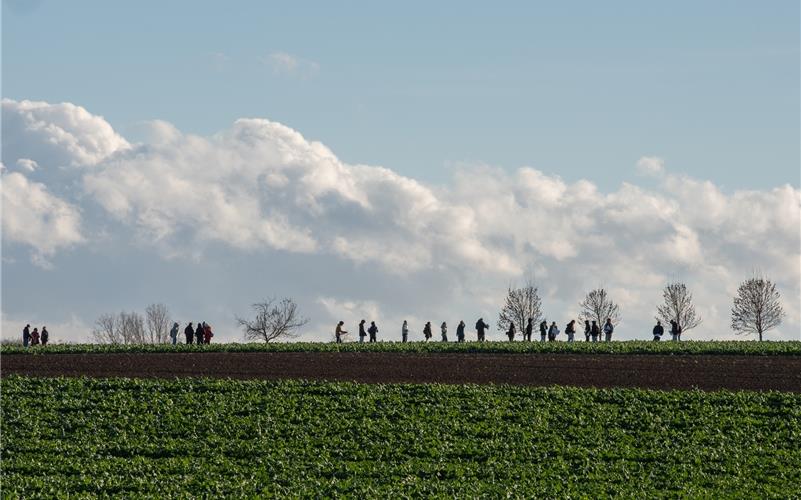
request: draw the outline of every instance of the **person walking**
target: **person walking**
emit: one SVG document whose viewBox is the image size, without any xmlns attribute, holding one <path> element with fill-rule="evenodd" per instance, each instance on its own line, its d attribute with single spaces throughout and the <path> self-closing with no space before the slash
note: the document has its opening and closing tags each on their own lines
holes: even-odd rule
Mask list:
<svg viewBox="0 0 801 500">
<path fill-rule="evenodd" d="M 192 322 L 189 322 L 187 326 L 186 326 L 184 330 L 185 338 L 185 343 L 190 346 L 193 342 L 194 333 L 194 329 L 192 325 Z"/>
<path fill-rule="evenodd" d="M 425 341 L 428 342 L 428 341 L 432 336 L 431 324 L 429 320 L 424 326 L 423 332 L 424 334 Z"/>
<path fill-rule="evenodd" d="M 38 328 L 34 328 L 33 332 L 31 334 L 31 345 L 39 345 L 40 341 L 40 336 L 38 330 Z"/>
<path fill-rule="evenodd" d="M 674 320 L 670 320 L 671 327 L 670 331 L 671 335 L 671 340 L 674 341 L 678 341 L 679 339 L 679 330 L 678 323 Z"/>
<path fill-rule="evenodd" d="M 366 322 L 366 320 L 362 319 L 359 324 L 359 341 L 360 343 L 364 343 L 364 338 L 365 338 L 367 334 L 365 330 L 364 325 Z"/>
<path fill-rule="evenodd" d="M 593 342 L 597 342 L 600 335 L 600 329 L 595 320 L 594 321 L 593 319 L 590 333 L 592 341 Z"/>
<path fill-rule="evenodd" d="M 614 326 L 612 325 L 611 318 L 607 318 L 606 322 L 604 326 L 603 331 L 605 335 L 605 341 L 607 342 L 611 342 L 613 331 L 614 333 Z"/>
<path fill-rule="evenodd" d="M 509 328 L 506 334 L 509 339 L 510 342 L 514 341 L 515 331 L 515 327 L 514 322 L 510 322 Z"/>
<path fill-rule="evenodd" d="M 657 320 L 657 324 L 654 326 L 653 331 L 653 341 L 660 341 L 661 337 L 664 333 L 664 328 L 661 324 L 661 320 Z"/>
<path fill-rule="evenodd" d="M 374 343 L 372 342 L 377 342 L 377 335 L 378 329 L 374 321 L 371 321 L 371 325 L 368 329 L 369 337 L 369 342 Z"/>
<path fill-rule="evenodd" d="M 529 317 L 527 323 L 525 330 L 524 336 L 524 340 L 530 342 L 531 340 L 532 333 L 533 327 L 533 318 Z"/>
<path fill-rule="evenodd" d="M 465 341 L 465 328 L 466 326 L 463 320 L 460 320 L 459 324 L 458 324 L 456 333 L 457 337 L 457 342 L 461 343 Z"/>
<path fill-rule="evenodd" d="M 547 331 L 548 329 L 547 320 L 543 320 L 540 324 L 539 327 L 541 342 L 545 342 L 546 340 Z"/>
<path fill-rule="evenodd" d="M 477 339 L 480 343 L 485 341 L 485 331 L 490 327 L 484 322 L 483 318 L 479 318 L 475 326 L 477 331 Z"/>
<path fill-rule="evenodd" d="M 46 346 L 49 340 L 49 333 L 46 328 L 46 326 L 43 326 L 41 334 L 41 338 L 42 346 Z"/>
<path fill-rule="evenodd" d="M 335 329 L 335 342 L 338 343 L 342 343 L 342 335 L 348 333 L 347 331 L 343 330 L 344 322 L 345 321 L 339 321 Z"/>
<path fill-rule="evenodd" d="M 589 320 L 585 320 L 585 330 L 584 328 L 585 340 L 586 342 L 590 342 L 590 335 L 591 329 Z"/>
<path fill-rule="evenodd" d="M 205 344 L 210 344 L 211 340 L 214 335 L 212 329 L 210 325 L 204 322 L 204 339 L 203 339 Z"/>
<path fill-rule="evenodd" d="M 567 342 L 574 342 L 575 328 L 575 320 L 572 320 L 566 325 L 565 332 L 567 336 Z"/>
<path fill-rule="evenodd" d="M 552 342 L 556 340 L 556 336 L 560 333 L 560 331 L 554 320 L 551 325 L 548 331 L 548 342 Z"/>
<path fill-rule="evenodd" d="M 23 329 L 22 335 L 23 337 L 23 346 L 27 348 L 29 345 L 31 337 L 30 330 L 30 326 L 31 325 L 27 324 L 26 325 Z"/>
<path fill-rule="evenodd" d="M 448 342 L 447 335 L 447 325 L 445 321 L 443 321 L 442 325 L 441 323 L 441 328 L 442 342 Z"/>
<path fill-rule="evenodd" d="M 172 345 L 176 345 L 177 343 L 177 338 L 179 330 L 179 324 L 175 321 L 174 324 L 171 329 L 169 334 L 170 336 Z"/>
<path fill-rule="evenodd" d="M 199 345 L 203 344 L 204 334 L 204 323 L 200 321 L 197 325 L 195 332 L 195 343 Z"/>
<path fill-rule="evenodd" d="M 402 332 L 402 342 L 405 343 L 408 341 L 408 334 L 409 330 L 407 320 L 403 321 L 402 329 L 401 334 Z"/>
</svg>

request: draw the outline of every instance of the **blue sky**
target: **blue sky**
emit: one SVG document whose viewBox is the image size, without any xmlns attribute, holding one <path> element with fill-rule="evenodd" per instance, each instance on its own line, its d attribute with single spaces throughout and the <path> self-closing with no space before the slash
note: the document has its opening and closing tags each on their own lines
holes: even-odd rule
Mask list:
<svg viewBox="0 0 801 500">
<path fill-rule="evenodd" d="M 477 316 L 495 319 L 507 286 L 535 273 L 548 317 L 565 324 L 588 289 L 604 285 L 623 308 L 620 338 L 647 338 L 662 285 L 673 279 L 687 282 L 705 319 L 697 338 L 730 338 L 728 314 L 736 284 L 756 272 L 777 280 L 788 316 L 775 338 L 797 338 L 801 325 L 801 63 L 801 8 L 797 1 L 751 2 L 406 2 L 394 5 L 373 2 L 35 1 L 4 0 L 2 11 L 3 180 L 2 323 L 5 336 L 27 322 L 46 323 L 56 340 L 85 340 L 96 316 L 113 310 L 142 310 L 150 302 L 166 302 L 178 321 L 210 321 L 222 340 L 241 339 L 234 318 L 262 297 L 292 295 L 311 320 L 304 339 L 328 338 L 335 322 L 374 318 L 391 333 L 407 318 L 417 334 L 425 321 L 473 324 Z"/>
<path fill-rule="evenodd" d="M 345 161 L 385 166 L 427 182 L 446 183 L 454 164 L 489 164 L 511 169 L 526 165 L 561 175 L 565 179 L 591 178 L 604 187 L 614 187 L 629 176 L 631 163 L 644 154 L 665 157 L 675 169 L 734 188 L 766 188 L 787 182 L 799 186 L 799 3 L 794 1 L 758 2 L 509 2 L 499 6 L 484 2 L 411 2 L 395 5 L 366 2 L 109 2 L 99 1 L 59 2 L 44 0 L 34 9 L 13 9 L 19 2 L 3 2 L 3 95 L 9 98 L 75 102 L 106 118 L 127 136 L 135 137 L 137 122 L 162 118 L 189 132 L 212 134 L 240 117 L 261 116 L 284 123 L 329 146 Z M 283 52 L 302 62 L 293 75 L 274 69 L 268 55 Z"/>
</svg>

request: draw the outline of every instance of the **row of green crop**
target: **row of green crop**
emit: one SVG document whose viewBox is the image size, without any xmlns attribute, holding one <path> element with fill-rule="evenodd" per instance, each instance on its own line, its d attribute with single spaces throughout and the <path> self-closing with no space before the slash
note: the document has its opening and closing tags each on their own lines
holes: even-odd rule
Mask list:
<svg viewBox="0 0 801 500">
<path fill-rule="evenodd" d="M 719 497 L 793 497 L 801 494 L 801 394 L 778 393 L 611 390 L 493 386 L 384 385 L 330 383 L 203 380 L 46 379 L 9 377 L 2 380 L 2 484 L 4 496 L 22 498 L 94 494 L 161 498 L 265 496 L 387 498 L 429 496 L 549 498 L 622 496 L 641 498 L 668 496 Z"/>
<path fill-rule="evenodd" d="M 404 343 L 394 342 L 360 343 L 312 343 L 296 342 L 274 343 L 239 343 L 202 345 L 138 344 L 132 345 L 114 344 L 60 344 L 44 347 L 0 346 L 0 354 L 38 354 L 127 352 L 131 353 L 146 352 L 405 352 L 412 353 L 445 352 L 530 353 L 647 354 L 727 354 L 750 355 L 801 355 L 801 342 L 709 341 L 663 342 L 635 341 L 616 341 L 595 343 L 579 342 L 471 342 L 467 343 L 417 342 Z"/>
</svg>

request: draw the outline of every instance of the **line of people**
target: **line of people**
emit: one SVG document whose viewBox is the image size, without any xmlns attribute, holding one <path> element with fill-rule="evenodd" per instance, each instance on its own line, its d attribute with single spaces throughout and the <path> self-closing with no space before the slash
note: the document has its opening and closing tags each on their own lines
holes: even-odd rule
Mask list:
<svg viewBox="0 0 801 500">
<path fill-rule="evenodd" d="M 214 335 L 211 326 L 204 322 L 198 322 L 197 327 L 193 328 L 193 323 L 190 321 L 184 329 L 185 339 L 185 344 L 210 344 L 211 340 Z M 176 321 L 170 331 L 170 339 L 172 344 L 176 346 L 179 329 L 179 325 Z"/>
<path fill-rule="evenodd" d="M 682 327 L 674 320 L 670 320 L 671 327 L 670 332 L 672 341 L 681 341 Z M 653 341 L 660 341 L 662 336 L 664 333 L 664 328 L 662 325 L 660 320 L 657 320 L 657 324 L 653 327 Z"/>
<path fill-rule="evenodd" d="M 34 327 L 33 331 L 30 331 L 30 324 L 26 324 L 23 330 L 23 346 L 26 347 L 42 344 L 40 345 L 45 346 L 49 343 L 49 333 L 46 326 L 43 326 L 41 332 L 39 332 L 38 328 Z"/>
</svg>

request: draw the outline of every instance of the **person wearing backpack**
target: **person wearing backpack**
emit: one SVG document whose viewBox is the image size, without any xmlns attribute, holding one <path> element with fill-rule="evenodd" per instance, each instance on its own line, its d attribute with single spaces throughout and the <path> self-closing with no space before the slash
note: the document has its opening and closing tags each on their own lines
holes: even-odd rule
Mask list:
<svg viewBox="0 0 801 500">
<path fill-rule="evenodd" d="M 539 327 L 541 342 L 545 342 L 548 329 L 547 320 L 544 320 L 540 323 Z"/>
<path fill-rule="evenodd" d="M 444 322 L 441 325 L 441 330 L 442 342 L 448 342 L 447 335 L 447 326 L 446 322 L 442 321 Z"/>
<path fill-rule="evenodd" d="M 660 341 L 661 337 L 664 333 L 664 329 L 662 325 L 661 326 L 661 321 L 657 320 L 657 324 L 654 326 L 653 331 L 653 341 Z"/>
<path fill-rule="evenodd" d="M 479 318 L 475 326 L 477 331 L 477 341 L 481 342 L 485 341 L 485 330 L 489 327 L 483 320 L 483 318 Z"/>
<path fill-rule="evenodd" d="M 460 320 L 459 324 L 458 324 L 456 333 L 457 337 L 457 342 L 464 342 L 465 340 L 465 329 L 466 325 L 465 325 L 464 321 Z"/>
<path fill-rule="evenodd" d="M 572 342 L 574 341 L 575 329 L 575 320 L 571 320 L 566 326 L 565 332 L 567 335 L 567 340 L 568 342 Z"/>
<path fill-rule="evenodd" d="M 432 336 L 432 332 L 431 325 L 430 321 L 424 325 L 423 334 L 424 332 L 424 336 L 426 343 Z"/>
<path fill-rule="evenodd" d="M 560 332 L 557 325 L 556 324 L 554 320 L 551 325 L 548 331 L 548 341 L 551 342 L 555 341 L 557 336 Z"/>
<path fill-rule="evenodd" d="M 603 329 L 605 336 L 605 340 L 606 342 L 610 342 L 612 338 L 612 335 L 614 331 L 614 326 L 612 325 L 611 318 L 607 318 L 606 322 Z"/>
<path fill-rule="evenodd" d="M 366 322 L 363 318 L 359 324 L 359 342 L 362 343 L 364 342 L 364 338 L 365 338 L 367 334 L 365 330 L 364 325 Z"/>
</svg>

